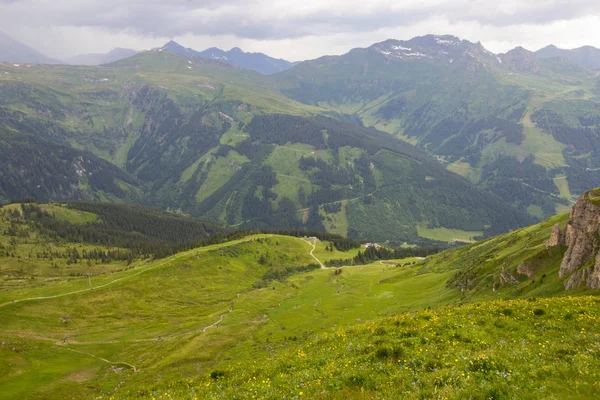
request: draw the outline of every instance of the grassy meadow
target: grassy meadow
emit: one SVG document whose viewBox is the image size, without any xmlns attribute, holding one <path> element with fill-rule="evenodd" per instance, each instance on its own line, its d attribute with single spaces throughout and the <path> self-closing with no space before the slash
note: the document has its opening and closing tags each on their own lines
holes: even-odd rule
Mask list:
<svg viewBox="0 0 600 400">
<path fill-rule="evenodd" d="M 50 268 L 33 256 L 41 246 L 90 246 L 82 243 L 61 242 L 37 234 L 35 226 L 25 226 L 20 236 L 6 236 L 7 225 L 0 228 L 0 243 L 10 254 L 0 253 L 0 270 L 3 280 L 0 289 L 0 399 L 134 399 L 274 399 L 284 398 L 361 399 L 394 398 L 476 399 L 559 398 L 569 395 L 590 399 L 597 390 L 599 302 L 594 291 L 577 290 L 566 296 L 557 275 L 560 255 L 544 246 L 554 223 L 565 224 L 565 214 L 537 225 L 422 259 L 385 260 L 367 265 L 320 269 L 310 252 L 321 261 L 354 257 L 359 249 L 344 252 L 327 250 L 328 242 L 313 243 L 302 238 L 263 234 L 193 249 L 162 259 L 148 259 L 92 265 L 82 262 L 70 264 L 58 257 Z M 95 216 L 68 209 L 56 210 L 56 215 L 75 224 L 94 220 Z M 531 265 L 532 277 L 518 276 L 517 269 L 522 262 Z M 503 283 L 508 273 L 518 280 Z"/>
</svg>

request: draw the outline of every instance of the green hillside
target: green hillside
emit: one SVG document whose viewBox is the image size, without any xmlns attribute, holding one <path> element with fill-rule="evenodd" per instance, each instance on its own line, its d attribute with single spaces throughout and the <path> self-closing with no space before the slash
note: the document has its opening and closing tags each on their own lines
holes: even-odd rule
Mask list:
<svg viewBox="0 0 600 400">
<path fill-rule="evenodd" d="M 355 49 L 341 56 L 325 57 L 303 63 L 276 76 L 282 91 L 291 97 L 307 104 L 316 105 L 360 119 L 364 124 L 390 133 L 435 155 L 451 170 L 466 177 L 472 182 L 498 195 L 517 208 L 539 218 L 548 217 L 564 210 L 574 199 L 573 195 L 600 185 L 595 153 L 599 143 L 597 113 L 599 98 L 597 73 L 583 68 L 564 59 L 541 59 L 521 47 L 497 57 L 478 43 L 473 43 L 450 36 L 427 35 L 406 41 L 390 40 L 362 49 Z"/>
<path fill-rule="evenodd" d="M 100 67 L 0 65 L 0 116 L 3 122 L 0 134 L 4 164 L 0 165 L 0 201 L 34 197 L 39 201 L 88 200 L 146 204 L 224 225 L 245 228 L 272 228 L 324 230 L 359 239 L 411 243 L 487 236 L 530 224 L 540 215 L 531 216 L 446 170 L 428 154 L 386 133 L 362 127 L 360 122 L 337 111 L 293 100 L 278 90 L 278 80 L 211 61 L 155 50 Z"/>
<path fill-rule="evenodd" d="M 299 346 L 294 344 L 263 359 L 246 360 L 212 371 L 211 375 L 163 386 L 151 386 L 138 392 L 140 398 L 164 398 L 247 399 L 251 398 L 380 399 L 404 398 L 409 399 L 433 398 L 438 399 L 527 399 L 594 398 L 597 382 L 598 356 L 598 332 L 592 328 L 598 324 L 598 297 L 565 297 L 535 300 L 503 300 L 403 314 L 357 325 L 349 329 L 335 329 L 313 337 L 308 344 Z M 564 382 L 576 382 L 571 387 Z M 127 395 L 115 398 L 131 398 Z"/>
<path fill-rule="evenodd" d="M 523 296 L 547 296 L 561 293 L 564 289 L 564 282 L 557 275 L 566 247 L 546 248 L 546 242 L 550 237 L 555 223 L 563 227 L 568 219 L 568 214 L 561 214 L 536 225 L 490 239 L 452 251 L 429 257 L 424 268 L 433 271 L 455 271 L 448 283 L 449 286 L 461 289 L 464 298 L 474 298 L 502 296 L 516 297 Z"/>
<path fill-rule="evenodd" d="M 272 398 L 303 396 L 307 398 L 413 398 L 430 397 L 463 398 L 467 392 L 478 398 L 560 398 L 565 395 L 564 378 L 579 382 L 569 393 L 591 399 L 595 382 L 598 306 L 597 291 L 577 289 L 564 298 L 564 280 L 557 277 L 564 248 L 544 246 L 555 224 L 565 224 L 567 215 L 560 215 L 542 223 L 422 259 L 383 260 L 367 265 L 323 269 L 317 264 L 355 256 L 358 249 L 328 251 L 329 243 L 307 238 L 265 234 L 226 238 L 209 224 L 142 208 L 89 203 L 70 203 L 66 205 L 9 205 L 0 211 L 0 272 L 1 362 L 0 398 L 190 398 Z M 195 237 L 201 245 L 160 259 L 141 250 L 128 234 L 134 230 L 147 242 L 175 249 L 168 237 Z M 119 242 L 108 243 L 85 232 L 108 230 Z M 67 227 L 80 229 L 81 237 L 70 236 Z"/>
</svg>

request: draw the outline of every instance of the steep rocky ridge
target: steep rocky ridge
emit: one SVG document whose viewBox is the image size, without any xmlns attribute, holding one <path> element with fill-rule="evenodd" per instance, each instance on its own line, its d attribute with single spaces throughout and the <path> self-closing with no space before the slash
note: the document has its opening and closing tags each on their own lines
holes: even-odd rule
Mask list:
<svg viewBox="0 0 600 400">
<path fill-rule="evenodd" d="M 568 278 L 564 286 L 567 290 L 582 286 L 596 289 L 600 288 L 600 238 L 599 232 L 600 228 L 600 189 L 595 189 L 582 195 L 571 211 L 568 222 L 562 232 L 558 226 L 554 227 L 551 237 L 547 243 L 548 248 L 563 245 L 568 246 L 560 267 L 559 274 L 560 278 Z"/>
</svg>

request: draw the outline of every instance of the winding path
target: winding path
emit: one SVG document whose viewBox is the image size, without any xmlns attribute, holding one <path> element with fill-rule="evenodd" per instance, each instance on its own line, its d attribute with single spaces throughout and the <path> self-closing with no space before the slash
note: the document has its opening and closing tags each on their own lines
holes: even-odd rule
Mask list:
<svg viewBox="0 0 600 400">
<path fill-rule="evenodd" d="M 316 249 L 316 239 L 315 241 L 314 238 L 312 243 L 308 240 L 303 240 L 307 243 L 312 246 L 312 249 L 309 254 L 314 259 L 315 259 L 320 266 L 321 269 L 328 269 L 330 268 L 325 267 L 325 265 L 313 254 Z"/>
<path fill-rule="evenodd" d="M 233 309 L 230 309 L 228 313 L 221 315 L 219 320 L 211 325 L 208 326 L 204 328 L 202 332 L 206 332 L 207 330 L 216 326 L 218 326 L 218 324 L 222 322 L 225 316 L 233 311 Z"/>
<path fill-rule="evenodd" d="M 92 291 L 92 289 L 87 288 L 83 289 L 51 296 L 46 296 L 27 298 L 19 299 L 4 303 L 0 304 L 0 308 L 8 305 L 26 301 L 30 301 L 52 299 L 82 293 L 88 292 Z M 116 279 L 104 284 L 92 288 L 94 290 L 103 288 L 113 284 L 117 282 L 137 276 L 143 273 L 165 265 L 172 261 L 184 256 L 185 255 L 181 255 L 181 256 L 173 258 L 163 263 L 143 269 L 133 274 L 129 275 Z"/>
<path fill-rule="evenodd" d="M 138 372 L 137 368 L 131 364 L 124 362 L 113 362 L 109 360 L 103 358 L 90 353 L 85 352 L 73 349 L 65 346 L 66 349 L 73 352 L 89 356 L 100 360 L 106 363 L 113 365 L 123 365 L 133 369 L 134 372 Z"/>
</svg>

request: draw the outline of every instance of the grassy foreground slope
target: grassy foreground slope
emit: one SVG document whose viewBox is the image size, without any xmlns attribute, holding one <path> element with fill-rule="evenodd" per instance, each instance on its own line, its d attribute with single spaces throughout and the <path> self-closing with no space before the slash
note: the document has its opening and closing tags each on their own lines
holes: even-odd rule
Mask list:
<svg viewBox="0 0 600 400">
<path fill-rule="evenodd" d="M 92 290 L 86 277 L 58 276 L 38 286 L 23 279 L 16 287 L 3 284 L 0 308 L 0 399 L 129 398 L 167 399 L 242 398 L 495 398 L 592 398 L 597 388 L 599 303 L 593 290 L 568 292 L 581 297 L 564 297 L 563 282 L 557 278 L 562 249 L 547 250 L 545 244 L 555 223 L 564 223 L 567 216 L 557 216 L 549 221 L 481 242 L 423 259 L 378 262 L 362 266 L 320 269 L 312 255 L 323 261 L 351 257 L 357 252 L 325 252 L 326 245 L 301 238 L 273 235 L 256 235 L 181 252 L 160 260 L 138 259 L 125 268 L 107 269 L 91 278 Z M 80 211 L 57 216 L 79 224 L 97 218 Z M 79 262 L 58 267 L 84 270 L 87 264 Z M 34 280 L 42 280 L 43 268 Z"/>
<path fill-rule="evenodd" d="M 357 325 L 349 329 L 336 329 L 314 337 L 304 346 L 292 346 L 269 357 L 241 363 L 232 362 L 227 369 L 213 371 L 212 375 L 180 382 L 152 390 L 141 390 L 141 398 L 260 399 L 298 398 L 325 399 L 423 399 L 530 399 L 595 398 L 598 389 L 599 347 L 600 300 L 590 296 L 523 300 L 501 300 L 404 314 Z"/>
</svg>

